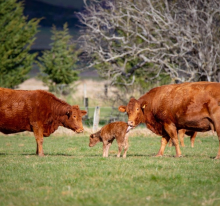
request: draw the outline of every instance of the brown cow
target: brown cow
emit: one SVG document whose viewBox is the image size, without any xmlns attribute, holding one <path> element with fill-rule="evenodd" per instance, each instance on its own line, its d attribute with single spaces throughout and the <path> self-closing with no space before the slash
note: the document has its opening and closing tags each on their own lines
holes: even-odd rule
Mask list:
<svg viewBox="0 0 220 206">
<path fill-rule="evenodd" d="M 48 92 L 41 90 L 30 91 L 20 90 L 14 90 L 10 89 L 0 88 L 0 132 L 3 132 L 4 134 L 8 134 L 26 131 L 34 132 L 35 137 L 37 144 L 37 148 L 36 153 L 40 156 L 44 156 L 43 149 L 43 136 L 47 137 L 56 130 L 59 126 L 63 126 L 72 130 L 78 133 L 83 131 L 82 118 L 87 112 L 83 110 L 80 110 L 77 105 L 73 106 L 70 105 L 54 96 L 54 95 Z"/>
<path fill-rule="evenodd" d="M 185 134 L 189 136 L 190 136 L 191 147 L 194 147 L 194 143 L 197 133 L 197 132 L 184 129 L 180 129 L 179 131 L 178 129 L 178 134 L 180 141 L 181 146 L 183 147 L 185 146 L 184 141 L 184 136 Z M 172 146 L 172 141 L 170 138 L 169 145 L 170 146 Z"/>
<path fill-rule="evenodd" d="M 115 138 L 118 144 L 118 152 L 117 157 L 120 157 L 121 152 L 123 147 L 124 147 L 124 150 L 123 159 L 124 157 L 125 159 L 128 148 L 128 132 L 130 129 L 130 127 L 128 127 L 128 124 L 124 122 L 115 122 L 108 124 L 103 127 L 102 128 L 102 129 L 95 133 L 90 135 L 90 141 L 89 146 L 91 147 L 95 146 L 98 142 L 103 142 L 103 157 L 108 157 L 109 148 Z"/>
<path fill-rule="evenodd" d="M 174 143 L 176 150 L 176 157 L 181 157 L 181 152 L 179 146 L 177 134 L 177 130 L 182 129 L 187 129 L 193 131 L 202 131 L 216 130 L 219 140 L 219 148 L 216 159 L 220 159 L 220 87 L 220 83 L 208 82 L 196 82 L 194 83 L 188 83 L 168 85 L 163 86 L 151 89 L 149 92 L 142 96 L 137 100 L 133 98 L 130 100 L 127 106 L 120 106 L 118 111 L 124 112 L 126 111 L 128 115 L 128 125 L 134 127 L 141 123 L 145 123 L 147 127 L 155 133 L 162 136 L 161 145 L 159 152 L 156 156 L 162 156 L 166 145 L 170 138 L 171 138 Z"/>
</svg>

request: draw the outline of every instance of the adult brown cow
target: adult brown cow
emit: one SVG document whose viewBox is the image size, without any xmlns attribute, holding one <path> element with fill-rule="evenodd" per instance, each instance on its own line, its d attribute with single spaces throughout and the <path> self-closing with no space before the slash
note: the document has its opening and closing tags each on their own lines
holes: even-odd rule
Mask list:
<svg viewBox="0 0 220 206">
<path fill-rule="evenodd" d="M 82 118 L 86 113 L 86 111 L 82 110 L 81 111 L 77 105 L 73 106 L 70 105 L 54 96 L 54 95 L 48 92 L 41 90 L 30 91 L 22 90 L 14 90 L 10 89 L 0 88 L 0 132 L 7 134 L 15 133 L 25 131 L 29 131 L 34 132 L 35 137 L 37 144 L 37 148 L 36 153 L 40 156 L 44 156 L 43 149 L 43 136 L 47 137 L 56 130 L 59 126 L 63 126 L 72 130 L 78 133 L 83 132 Z"/>
<path fill-rule="evenodd" d="M 181 129 L 185 129 L 193 131 L 201 131 L 216 130 L 219 140 L 219 150 L 216 159 L 220 159 L 220 83 L 200 82 L 195 82 L 193 83 L 187 83 L 168 85 L 163 86 L 151 89 L 149 92 L 142 96 L 137 100 L 133 98 L 130 100 L 127 106 L 120 106 L 118 111 L 124 112 L 126 111 L 128 115 L 128 125 L 134 127 L 141 123 L 145 123 L 147 127 L 155 133 L 162 136 L 161 145 L 159 152 L 156 156 L 162 156 L 166 145 L 170 138 L 171 138 L 174 143 L 176 150 L 176 157 L 181 157 L 181 152 L 179 146 L 177 134 L 177 130 Z"/>
</svg>

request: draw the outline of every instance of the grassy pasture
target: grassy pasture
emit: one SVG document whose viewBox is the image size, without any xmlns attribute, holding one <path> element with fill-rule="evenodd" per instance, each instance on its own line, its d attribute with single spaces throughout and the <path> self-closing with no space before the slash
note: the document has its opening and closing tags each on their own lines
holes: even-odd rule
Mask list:
<svg viewBox="0 0 220 206">
<path fill-rule="evenodd" d="M 117 150 L 117 145 L 115 141 L 110 149 L 110 158 L 102 158 L 102 144 L 100 143 L 92 148 L 88 147 L 89 139 L 88 134 L 83 134 L 70 136 L 64 135 L 59 136 L 53 135 L 44 139 L 44 151 L 46 156 L 42 158 L 35 156 L 36 145 L 35 140 L 32 134 L 19 134 L 21 135 L 0 136 L 0 206 L 9 206 L 14 205 L 18 206 L 45 205 L 63 206 L 68 205 L 74 206 L 89 205 L 109 205 L 119 206 L 123 205 L 130 206 L 147 205 L 151 206 L 164 205 L 192 206 L 220 205 L 220 160 L 215 160 L 218 148 L 218 141 L 216 136 L 198 136 L 195 141 L 195 148 L 190 147 L 189 138 L 185 138 L 186 147 L 181 148 L 183 158 L 174 158 L 175 152 L 175 147 L 167 147 L 165 151 L 165 156 L 161 158 L 157 158 L 153 156 L 158 152 L 160 145 L 160 137 L 139 135 L 134 135 L 129 138 L 129 145 L 130 145 L 126 159 L 120 158 L 116 158 Z"/>
</svg>

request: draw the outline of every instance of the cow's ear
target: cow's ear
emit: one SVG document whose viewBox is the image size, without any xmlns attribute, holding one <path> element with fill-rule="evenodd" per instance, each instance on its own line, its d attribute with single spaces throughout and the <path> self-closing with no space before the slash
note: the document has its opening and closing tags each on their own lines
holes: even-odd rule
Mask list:
<svg viewBox="0 0 220 206">
<path fill-rule="evenodd" d="M 87 114 L 87 111 L 83 110 L 81 110 L 81 115 L 84 116 Z"/>
<path fill-rule="evenodd" d="M 118 107 L 118 110 L 121 112 L 126 112 L 126 106 L 122 105 Z"/>
<path fill-rule="evenodd" d="M 145 102 L 144 101 L 141 105 L 142 112 L 144 112 L 145 107 L 147 106 L 147 103 Z"/>
<path fill-rule="evenodd" d="M 68 120 L 71 116 L 72 114 L 72 111 L 70 110 L 66 112 L 66 115 L 68 116 Z"/>
</svg>

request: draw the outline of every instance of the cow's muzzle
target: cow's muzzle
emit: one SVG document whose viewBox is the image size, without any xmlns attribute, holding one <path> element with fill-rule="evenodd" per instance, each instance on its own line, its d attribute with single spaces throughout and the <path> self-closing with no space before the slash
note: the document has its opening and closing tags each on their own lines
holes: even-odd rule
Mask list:
<svg viewBox="0 0 220 206">
<path fill-rule="evenodd" d="M 135 127 L 134 122 L 135 121 L 132 121 L 128 120 L 128 126 L 133 127 Z"/>
<path fill-rule="evenodd" d="M 74 132 L 78 133 L 81 133 L 85 130 L 81 129 L 79 129 Z"/>
</svg>

